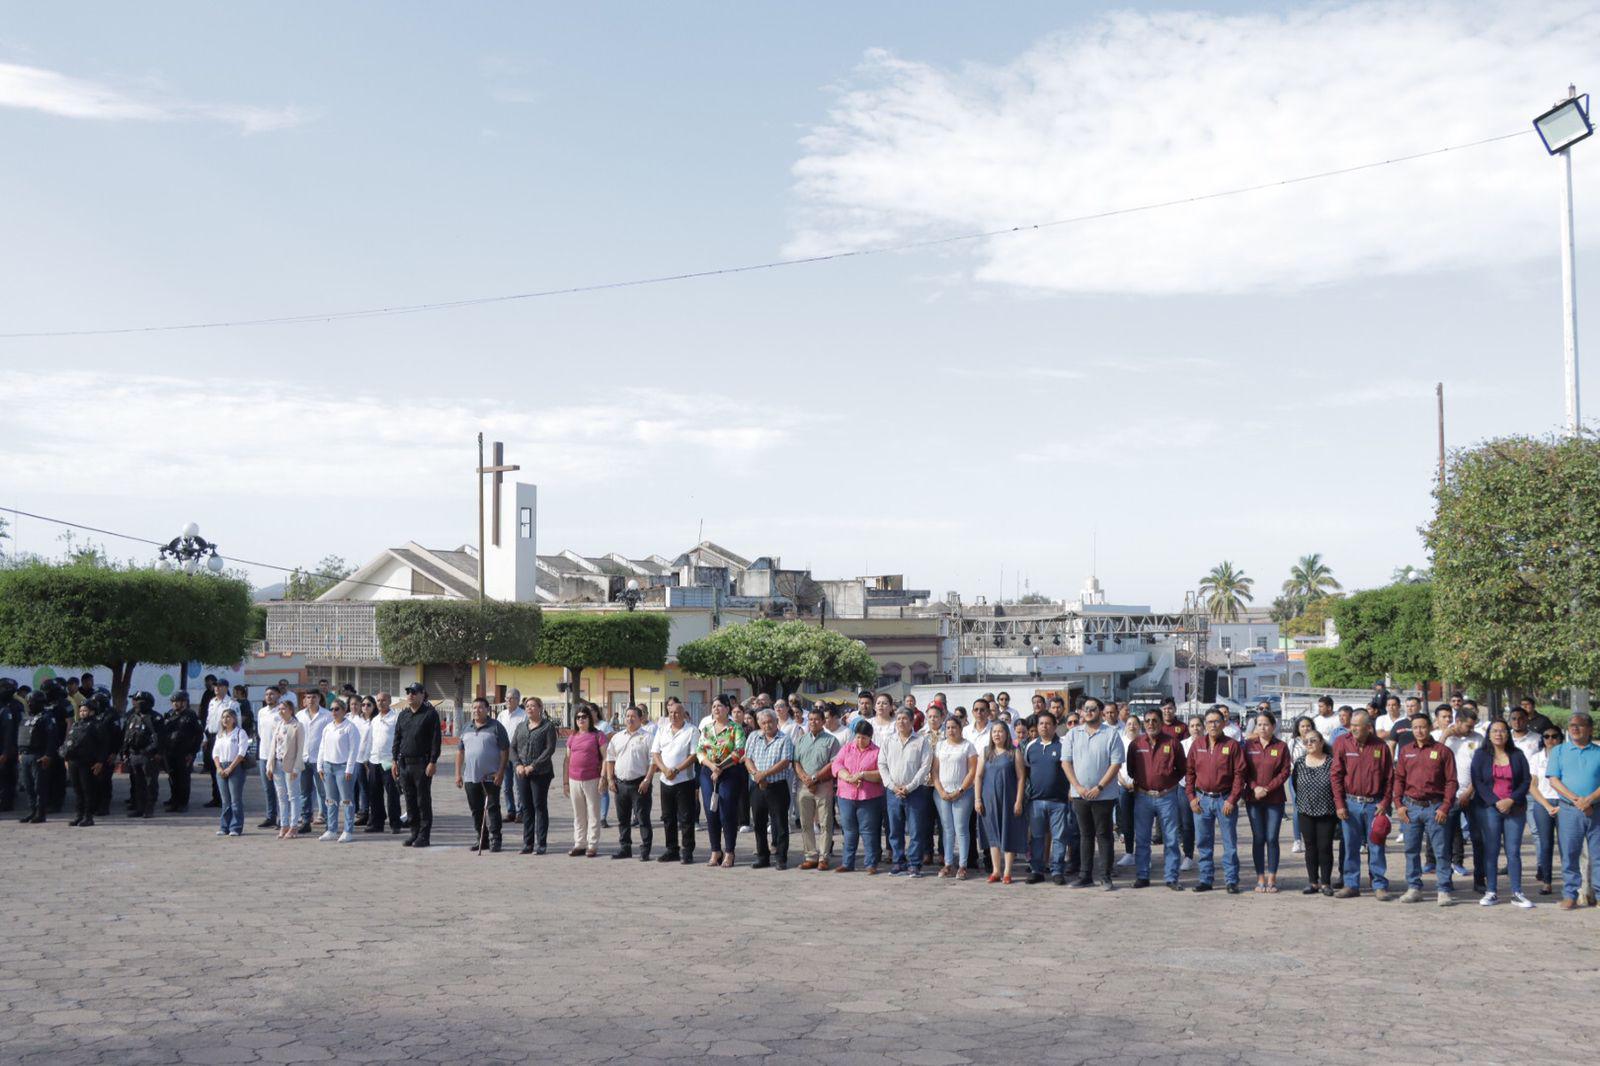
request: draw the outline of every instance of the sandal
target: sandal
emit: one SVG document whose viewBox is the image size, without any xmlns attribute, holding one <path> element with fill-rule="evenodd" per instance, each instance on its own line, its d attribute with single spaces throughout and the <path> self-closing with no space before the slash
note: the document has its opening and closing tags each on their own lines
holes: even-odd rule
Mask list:
<svg viewBox="0 0 1600 1066">
<path fill-rule="evenodd" d="M 734 856 L 731 852 L 724 856 L 721 864 L 722 868 L 729 869 L 733 868 L 735 863 Z"/>
<path fill-rule="evenodd" d="M 714 867 L 721 866 L 723 857 L 722 853 L 713 852 L 707 864 L 708 867 Z"/>
<path fill-rule="evenodd" d="M 1267 891 L 1266 882 L 1258 881 L 1253 891 L 1257 894 L 1263 894 Z"/>
<path fill-rule="evenodd" d="M 1269 894 L 1277 894 L 1279 891 L 1279 886 L 1275 883 L 1266 885 L 1265 892 Z"/>
<path fill-rule="evenodd" d="M 1001 880 L 1001 875 L 998 873 L 992 873 L 986 878 L 986 882 L 990 884 L 997 883 Z"/>
</svg>

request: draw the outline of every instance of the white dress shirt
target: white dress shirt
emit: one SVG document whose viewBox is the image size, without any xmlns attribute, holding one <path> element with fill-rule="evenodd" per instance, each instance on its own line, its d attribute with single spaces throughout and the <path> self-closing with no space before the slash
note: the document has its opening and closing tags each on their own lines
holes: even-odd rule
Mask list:
<svg viewBox="0 0 1600 1066">
<path fill-rule="evenodd" d="M 225 768 L 236 758 L 247 754 L 250 742 L 249 736 L 243 729 L 236 726 L 231 732 L 219 733 L 213 743 L 212 756 L 219 768 Z"/>
<path fill-rule="evenodd" d="M 392 768 L 392 756 L 394 732 L 397 720 L 397 713 L 392 709 L 387 712 L 376 714 L 367 722 L 368 734 L 366 749 L 366 762 Z"/>
<path fill-rule="evenodd" d="M 273 736 L 276 728 L 282 721 L 276 707 L 263 706 L 257 713 L 258 740 L 257 750 L 260 763 L 264 768 L 273 752 Z"/>
<path fill-rule="evenodd" d="M 699 744 L 699 730 L 695 725 L 686 721 L 680 729 L 674 730 L 669 720 L 656 729 L 649 749 L 652 754 L 660 753 L 662 764 L 670 768 L 678 766 L 691 759 Z M 663 784 L 676 785 L 691 780 L 696 774 L 696 765 L 692 764 L 676 775 L 663 778 Z"/>
<path fill-rule="evenodd" d="M 318 769 L 327 772 L 340 771 L 353 774 L 358 762 L 362 744 L 361 735 L 353 720 L 347 717 L 342 721 L 329 721 L 321 731 L 316 762 Z"/>
<path fill-rule="evenodd" d="M 1530 762 L 1530 767 L 1534 757 L 1544 749 L 1542 737 L 1538 731 L 1529 729 L 1520 740 L 1513 732 L 1510 739 L 1514 745 L 1523 752 L 1525 756 Z"/>
<path fill-rule="evenodd" d="M 305 729 L 306 758 L 305 765 L 314 767 L 319 765 L 318 760 L 322 735 L 326 727 L 332 723 L 333 715 L 325 708 L 319 708 L 313 716 L 303 709 L 297 712 L 295 717 Z"/>
<path fill-rule="evenodd" d="M 1559 803 L 1560 796 L 1550 784 L 1546 775 L 1549 750 L 1542 749 L 1528 757 L 1530 774 L 1534 786 L 1544 798 L 1554 803 Z"/>
<path fill-rule="evenodd" d="M 233 710 L 237 721 L 239 717 L 239 708 L 237 703 L 230 695 L 219 698 L 213 698 L 208 706 L 205 730 L 210 733 L 217 734 L 221 732 L 221 721 L 223 712 L 229 709 Z"/>
<path fill-rule="evenodd" d="M 617 780 L 632 780 L 644 777 L 649 770 L 652 739 L 649 731 L 641 728 L 633 733 L 625 729 L 613 734 L 606 748 L 605 761 L 613 764 L 613 773 Z M 680 761 L 686 756 L 678 756 Z"/>
</svg>

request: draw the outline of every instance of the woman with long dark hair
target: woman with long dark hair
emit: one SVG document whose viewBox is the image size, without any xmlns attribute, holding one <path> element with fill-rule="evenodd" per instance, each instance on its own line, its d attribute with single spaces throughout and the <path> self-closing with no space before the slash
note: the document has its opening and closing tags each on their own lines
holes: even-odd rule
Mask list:
<svg viewBox="0 0 1600 1066">
<path fill-rule="evenodd" d="M 600 817 L 600 783 L 606 737 L 596 729 L 596 714 L 592 705 L 586 703 L 579 706 L 574 715 L 575 730 L 569 737 L 563 793 L 572 801 L 574 844 L 568 854 L 573 857 L 597 855 Z"/>
<path fill-rule="evenodd" d="M 1019 786 L 1023 778 L 1021 750 L 1014 742 L 1011 732 L 1004 723 L 995 723 L 990 729 L 979 759 L 975 789 L 978 813 L 983 820 L 985 836 L 989 844 L 992 870 L 987 882 L 1012 884 L 1012 870 L 1016 854 L 1027 848 L 1027 825 L 1022 813 L 1022 794 Z"/>
<path fill-rule="evenodd" d="M 1277 876 L 1280 856 L 1279 833 L 1287 799 L 1285 788 L 1292 766 L 1287 743 L 1276 736 L 1277 719 L 1270 711 L 1260 711 L 1257 717 L 1255 733 L 1245 742 L 1245 754 L 1249 771 L 1247 787 L 1244 794 L 1246 811 L 1252 831 L 1252 858 L 1257 880 L 1255 891 L 1259 893 L 1278 893 Z"/>
<path fill-rule="evenodd" d="M 734 865 L 734 855 L 740 820 L 740 812 L 747 788 L 747 775 L 744 765 L 746 729 L 733 720 L 734 701 L 728 694 L 719 694 L 713 701 L 711 723 L 702 727 L 698 755 L 700 766 L 700 786 L 712 851 L 708 865 L 730 868 Z"/>
<path fill-rule="evenodd" d="M 1479 900 L 1482 906 L 1492 906 L 1498 902 L 1498 868 L 1501 849 L 1504 845 L 1513 905 L 1529 910 L 1535 905 L 1523 895 L 1521 853 L 1527 815 L 1527 797 L 1532 779 L 1526 755 L 1512 742 L 1509 727 L 1503 720 L 1494 720 L 1488 726 L 1486 742 L 1474 753 L 1470 770 L 1473 804 L 1477 809 L 1475 815 L 1481 828 L 1485 853 L 1486 894 Z"/>
<path fill-rule="evenodd" d="M 1326 739 L 1314 727 L 1300 736 L 1300 752 L 1291 770 L 1295 790 L 1297 815 L 1300 824 L 1309 884 L 1302 892 L 1307 895 L 1320 893 L 1328 897 L 1334 894 L 1331 882 L 1334 869 L 1333 841 L 1338 824 L 1331 787 L 1331 760 Z M 1303 718 L 1299 721 L 1309 723 L 1309 719 Z"/>
</svg>

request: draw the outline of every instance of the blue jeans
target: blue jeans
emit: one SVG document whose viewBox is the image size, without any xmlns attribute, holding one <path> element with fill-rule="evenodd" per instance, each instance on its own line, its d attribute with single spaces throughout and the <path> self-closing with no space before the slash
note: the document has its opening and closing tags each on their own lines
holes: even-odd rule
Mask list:
<svg viewBox="0 0 1600 1066">
<path fill-rule="evenodd" d="M 1423 804 L 1411 799 L 1404 799 L 1404 806 L 1410 820 L 1402 824 L 1405 854 L 1405 868 L 1408 888 L 1421 890 L 1423 886 L 1423 871 L 1422 852 L 1424 839 L 1431 841 L 1436 856 L 1449 856 L 1450 825 L 1437 822 L 1438 803 Z M 1452 869 L 1448 859 L 1436 862 L 1434 872 L 1438 892 L 1452 891 Z"/>
<path fill-rule="evenodd" d="M 1522 869 L 1521 852 L 1527 817 L 1526 808 L 1505 813 L 1492 806 L 1479 808 L 1477 815 L 1484 843 L 1485 859 L 1485 873 L 1488 893 L 1496 893 L 1498 886 L 1498 867 L 1502 843 L 1505 850 L 1508 876 L 1511 892 L 1516 895 L 1522 893 Z"/>
<path fill-rule="evenodd" d="M 300 824 L 302 807 L 300 783 L 297 774 L 278 770 L 275 774 L 275 787 L 277 807 L 282 816 L 279 821 L 280 828 L 293 828 Z"/>
<path fill-rule="evenodd" d="M 315 814 L 320 813 L 326 822 L 328 808 L 325 789 L 322 778 L 317 774 L 315 767 L 308 763 L 300 772 L 301 819 L 300 826 L 308 828 Z"/>
<path fill-rule="evenodd" d="M 925 856 L 931 849 L 931 786 L 922 786 L 912 790 L 903 798 L 891 792 L 886 795 L 889 839 L 892 863 L 896 866 L 908 865 L 913 869 L 920 869 Z"/>
<path fill-rule="evenodd" d="M 1552 880 L 1553 858 L 1555 850 L 1555 840 L 1556 818 L 1537 802 L 1529 802 L 1529 811 L 1533 824 L 1536 859 L 1535 880 L 1543 884 L 1550 884 Z"/>
<path fill-rule="evenodd" d="M 1134 792 L 1135 860 L 1135 875 L 1138 880 L 1149 880 L 1152 854 L 1152 828 L 1154 820 L 1159 818 L 1162 827 L 1164 868 L 1164 881 L 1174 882 L 1179 879 L 1181 861 L 1179 809 L 1184 799 L 1181 788 L 1175 787 L 1156 798 L 1140 792 Z"/>
<path fill-rule="evenodd" d="M 279 822 L 278 811 L 278 799 L 274 781 L 267 771 L 267 763 L 266 752 L 258 760 L 259 773 L 264 787 L 266 812 L 267 818 L 275 822 Z"/>
<path fill-rule="evenodd" d="M 1195 816 L 1199 875 L 1199 883 L 1210 885 L 1214 883 L 1215 865 L 1213 855 L 1215 834 L 1220 829 L 1223 850 L 1223 871 L 1226 884 L 1237 884 L 1239 877 L 1239 862 L 1237 844 L 1237 806 L 1231 816 L 1223 813 L 1227 801 L 1226 796 L 1211 796 L 1200 792 L 1197 796 L 1201 809 Z"/>
<path fill-rule="evenodd" d="M 943 841 L 943 857 L 945 866 L 970 867 L 967 827 L 974 808 L 974 798 L 972 788 L 967 788 L 954 802 L 937 795 L 934 797 L 941 824 Z"/>
<path fill-rule="evenodd" d="M 242 833 L 244 816 L 243 811 L 244 786 L 249 773 L 241 767 L 236 769 L 226 778 L 218 776 L 219 792 L 223 804 L 220 822 L 221 831 L 232 833 Z"/>
<path fill-rule="evenodd" d="M 742 766 L 735 765 L 724 769 L 719 776 L 713 789 L 711 771 L 702 766 L 700 770 L 700 786 L 703 808 L 705 812 L 710 846 L 714 853 L 730 854 L 735 850 L 740 819 L 740 810 L 748 780 L 748 774 Z M 716 809 L 711 805 L 713 791 L 717 798 Z M 602 791 L 602 801 L 610 793 Z"/>
<path fill-rule="evenodd" d="M 1562 799 L 1559 804 L 1557 821 L 1563 876 L 1563 893 L 1566 898 L 1576 900 L 1582 889 L 1581 857 L 1585 840 L 1590 848 L 1590 883 L 1592 887 L 1600 887 L 1600 806 L 1594 806 L 1587 816 L 1567 800 Z"/>
<path fill-rule="evenodd" d="M 1035 799 L 1028 802 L 1030 861 L 1032 873 L 1042 875 L 1046 873 L 1046 844 L 1050 844 L 1049 873 L 1053 876 L 1064 876 L 1067 864 L 1067 831 L 1070 807 L 1066 801 Z"/>
<path fill-rule="evenodd" d="M 509 818 L 514 816 L 518 813 L 516 781 L 516 775 L 508 768 L 502 783 L 502 806 L 505 818 Z M 379 797 L 379 802 L 382 802 L 382 797 Z"/>
<path fill-rule="evenodd" d="M 877 867 L 881 859 L 879 836 L 886 802 L 881 796 L 870 799 L 856 800 L 841 798 L 837 800 L 843 836 L 842 867 L 853 870 L 858 841 L 865 851 L 864 857 L 866 867 Z"/>
<path fill-rule="evenodd" d="M 343 765 L 328 766 L 320 778 L 327 798 L 327 830 L 335 832 L 340 831 L 341 814 L 343 832 L 352 832 L 354 827 L 354 809 L 355 779 L 346 777 Z"/>
<path fill-rule="evenodd" d="M 1264 874 L 1277 875 L 1280 856 L 1279 833 L 1284 814 L 1284 804 L 1252 803 L 1245 806 L 1252 833 L 1252 855 L 1254 872 L 1259 879 Z"/>
<path fill-rule="evenodd" d="M 1345 859 L 1342 873 L 1344 888 L 1359 889 L 1361 856 L 1364 848 L 1367 852 L 1371 886 L 1374 891 L 1386 890 L 1388 886 L 1386 871 L 1386 854 L 1384 845 L 1372 845 L 1369 836 L 1372 822 L 1379 809 L 1377 803 L 1366 803 L 1347 797 L 1346 808 L 1348 816 L 1342 823 L 1342 832 L 1345 845 Z"/>
</svg>

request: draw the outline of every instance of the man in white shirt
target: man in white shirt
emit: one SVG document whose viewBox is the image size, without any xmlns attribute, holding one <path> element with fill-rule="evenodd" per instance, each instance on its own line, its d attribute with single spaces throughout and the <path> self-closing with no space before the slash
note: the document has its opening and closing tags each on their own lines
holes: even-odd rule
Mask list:
<svg viewBox="0 0 1600 1066">
<path fill-rule="evenodd" d="M 1481 894 L 1486 891 L 1486 872 L 1484 868 L 1484 844 L 1479 824 L 1471 805 L 1472 795 L 1471 764 L 1476 751 L 1486 741 L 1476 730 L 1477 714 L 1473 707 L 1464 704 L 1454 715 L 1454 722 L 1439 740 L 1455 754 L 1458 785 L 1455 808 L 1447 826 L 1450 832 L 1452 853 L 1450 857 L 1456 876 L 1465 877 L 1466 842 L 1470 840 L 1472 851 L 1474 888 Z"/>
<path fill-rule="evenodd" d="M 1335 729 L 1340 727 L 1340 719 L 1335 713 L 1333 699 L 1325 694 L 1317 699 L 1317 713 L 1312 720 L 1313 724 L 1331 748 L 1332 738 Z"/>
<path fill-rule="evenodd" d="M 839 707 L 829 704 L 824 709 L 824 730 L 839 740 L 841 750 L 851 738 L 851 729 L 841 721 Z"/>
<path fill-rule="evenodd" d="M 202 750 L 204 766 L 210 777 L 212 786 L 212 799 L 205 806 L 209 808 L 221 808 L 221 798 L 215 764 L 212 753 L 216 738 L 221 728 L 221 718 L 224 710 L 233 710 L 236 720 L 240 720 L 238 704 L 231 698 L 229 682 L 224 678 L 217 678 L 213 685 L 213 694 L 207 706 L 205 724 L 205 741 Z"/>
<path fill-rule="evenodd" d="M 513 688 L 507 691 L 506 702 L 496 714 L 496 719 L 505 731 L 508 738 L 515 736 L 517 727 L 527 718 L 526 712 L 521 705 L 521 695 L 518 689 Z M 521 823 L 523 813 L 518 809 L 514 774 L 508 773 L 504 775 L 502 791 L 502 805 L 506 821 L 513 823 Z"/>
<path fill-rule="evenodd" d="M 1381 739 L 1388 742 L 1393 740 L 1392 733 L 1395 726 L 1405 715 L 1401 708 L 1401 698 L 1390 694 L 1386 699 L 1383 713 L 1378 716 L 1374 724 L 1375 733 Z"/>
<path fill-rule="evenodd" d="M 638 826 L 641 849 L 640 861 L 649 861 L 652 848 L 651 804 L 654 769 L 651 758 L 652 738 L 649 730 L 643 729 L 643 710 L 635 706 L 627 709 L 624 729 L 614 734 L 605 749 L 602 788 L 615 794 L 619 831 L 619 849 L 612 859 L 632 858 L 632 828 Z"/>
<path fill-rule="evenodd" d="M 886 792 L 892 876 L 922 877 L 921 863 L 931 849 L 932 790 L 928 784 L 932 762 L 932 751 L 925 734 L 913 731 L 914 718 L 909 708 L 901 708 L 892 720 L 895 724 L 892 731 L 885 731 L 880 746 L 878 770 Z M 880 714 L 889 697 L 880 696 L 878 707 Z"/>
<path fill-rule="evenodd" d="M 666 847 L 658 862 L 678 861 L 685 865 L 692 865 L 695 844 L 696 792 L 696 754 L 699 743 L 699 730 L 688 721 L 685 707 L 676 696 L 667 699 L 667 720 L 654 731 L 650 752 L 652 767 L 660 775 L 661 810 Z"/>
<path fill-rule="evenodd" d="M 391 709 L 392 697 L 387 691 L 379 691 L 374 698 L 378 712 L 368 721 L 364 772 L 369 796 L 369 817 L 364 833 L 383 833 L 387 821 L 391 834 L 397 835 L 401 832 L 400 815 L 400 790 L 392 772 L 393 766 L 392 751 L 397 714 Z"/>
<path fill-rule="evenodd" d="M 1519 705 L 1510 711 L 1508 716 L 1512 742 L 1531 762 L 1538 753 L 1545 749 L 1540 733 L 1530 729 L 1530 720 L 1527 711 Z"/>
<path fill-rule="evenodd" d="M 308 833 L 314 821 L 327 823 L 328 806 L 325 788 L 315 768 L 323 731 L 332 720 L 332 715 L 323 705 L 323 695 L 319 688 L 309 688 L 301 692 L 301 709 L 295 716 L 305 730 L 305 759 L 301 770 L 300 787 L 302 802 L 302 818 L 299 832 Z"/>
<path fill-rule="evenodd" d="M 267 773 L 267 766 L 273 752 L 274 731 L 280 720 L 277 708 L 282 692 L 275 686 L 267 686 L 260 711 L 256 714 L 258 771 L 263 782 L 267 817 L 257 825 L 259 829 L 282 828 L 279 822 L 279 814 L 275 784 Z"/>
</svg>

